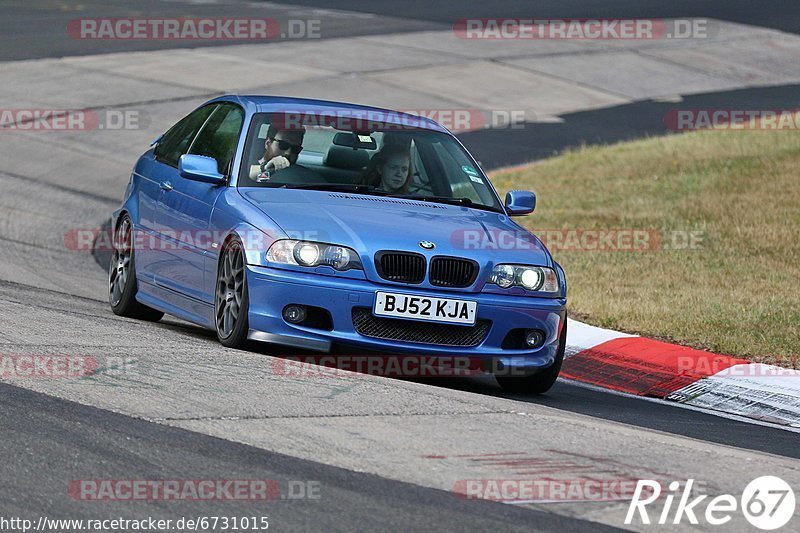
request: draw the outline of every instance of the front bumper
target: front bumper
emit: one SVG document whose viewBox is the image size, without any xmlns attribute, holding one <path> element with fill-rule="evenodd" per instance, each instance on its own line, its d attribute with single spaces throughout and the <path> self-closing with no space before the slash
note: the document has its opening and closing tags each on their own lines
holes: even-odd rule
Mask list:
<svg viewBox="0 0 800 533">
<path fill-rule="evenodd" d="M 249 296 L 249 339 L 289 346 L 303 350 L 323 352 L 352 348 L 383 353 L 440 356 L 462 356 L 490 361 L 494 368 L 508 368 L 536 370 L 552 365 L 557 351 L 566 303 L 563 298 L 538 298 L 481 293 L 423 290 L 395 284 L 377 284 L 369 281 L 329 275 L 313 274 L 249 265 L 246 272 Z M 378 290 L 425 296 L 446 297 L 478 301 L 477 319 L 492 321 L 488 332 L 480 344 L 470 347 L 426 344 L 418 342 L 390 340 L 362 335 L 354 327 L 352 315 L 354 307 L 373 309 L 375 294 Z M 289 303 L 323 308 L 330 312 L 333 324 L 331 331 L 290 324 L 283 319 L 282 311 Z M 540 348 L 533 350 L 502 349 L 501 345 L 512 328 L 540 329 L 545 332 L 545 341 Z M 447 326 L 457 328 L 466 326 Z"/>
</svg>

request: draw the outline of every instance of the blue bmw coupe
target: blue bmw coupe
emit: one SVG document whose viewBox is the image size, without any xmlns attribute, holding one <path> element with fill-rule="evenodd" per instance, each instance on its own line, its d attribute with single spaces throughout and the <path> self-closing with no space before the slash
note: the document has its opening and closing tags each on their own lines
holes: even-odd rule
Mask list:
<svg viewBox="0 0 800 533">
<path fill-rule="evenodd" d="M 541 393 L 551 388 L 560 371 L 566 340 L 566 283 L 563 271 L 539 239 L 511 219 L 534 211 L 534 193 L 511 190 L 502 202 L 483 171 L 454 135 L 432 120 L 400 112 L 342 103 L 267 96 L 223 96 L 203 104 L 159 137 L 135 165 L 120 208 L 112 214 L 113 251 L 109 275 L 109 302 L 116 315 L 159 321 L 164 312 L 214 330 L 226 347 L 241 347 L 253 340 L 316 352 L 356 350 L 403 356 L 467 357 L 496 375 L 501 386 L 514 391 Z"/>
</svg>

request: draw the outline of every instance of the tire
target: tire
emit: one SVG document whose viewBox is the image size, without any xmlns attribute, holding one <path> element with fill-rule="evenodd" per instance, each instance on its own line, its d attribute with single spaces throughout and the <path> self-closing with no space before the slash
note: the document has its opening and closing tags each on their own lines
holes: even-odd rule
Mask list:
<svg viewBox="0 0 800 533">
<path fill-rule="evenodd" d="M 136 301 L 137 288 L 135 265 L 135 250 L 133 244 L 133 226 L 130 217 L 126 214 L 120 220 L 114 233 L 112 253 L 109 268 L 109 303 L 113 312 L 120 316 L 151 321 L 158 321 L 163 317 L 164 313 Z"/>
<path fill-rule="evenodd" d="M 537 394 L 542 394 L 548 391 L 555 383 L 560 372 L 564 357 L 567 334 L 567 320 L 565 315 L 564 320 L 564 324 L 559 342 L 558 348 L 554 363 L 545 369 L 533 375 L 522 377 L 496 376 L 497 381 L 503 390 L 516 393 Z"/>
<path fill-rule="evenodd" d="M 241 243 L 235 239 L 227 242 L 223 248 L 218 265 L 215 292 L 215 327 L 219 341 L 223 346 L 240 349 L 246 347 L 249 328 L 248 314 L 249 310 L 249 302 L 244 255 Z"/>
</svg>

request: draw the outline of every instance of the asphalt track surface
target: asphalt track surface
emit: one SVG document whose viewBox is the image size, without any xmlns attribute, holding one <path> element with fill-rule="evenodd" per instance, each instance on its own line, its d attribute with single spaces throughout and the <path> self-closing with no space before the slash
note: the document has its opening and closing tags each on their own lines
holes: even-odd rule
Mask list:
<svg viewBox="0 0 800 533">
<path fill-rule="evenodd" d="M 158 515 L 162 517 L 222 514 L 247 515 L 262 511 L 247 503 L 104 503 L 93 506 L 63 498 L 66 481 L 90 474 L 97 478 L 224 478 L 317 479 L 326 489 L 323 501 L 273 502 L 268 514 L 280 515 L 279 530 L 398 530 L 402 529 L 479 530 L 605 530 L 605 526 L 540 509 L 524 508 L 488 502 L 464 502 L 447 492 L 268 451 L 195 432 L 145 421 L 5 384 L 0 384 L 0 423 L 3 428 L 4 460 L 1 464 L 0 509 L 3 515 L 85 517 Z M 556 410 L 657 432 L 689 441 L 712 443 L 795 459 L 800 457 L 797 434 L 626 396 L 610 394 L 561 381 L 544 397 L 510 396 L 500 391 L 491 379 L 429 381 L 415 384 L 473 397 L 477 401 L 508 398 L 529 404 L 533 413 Z M 108 327 L 118 335 L 148 331 L 142 338 L 154 343 L 160 335 L 173 335 L 188 343 L 214 344 L 209 334 L 177 322 L 141 325 L 115 319 L 103 302 L 77 298 L 82 280 L 75 272 L 94 264 L 69 257 L 59 268 L 64 271 L 61 290 L 53 290 L 48 284 L 0 282 L 4 328 L 0 332 L 3 342 L 16 342 L 20 334 L 45 337 L 56 322 L 35 322 L 38 312 L 84 320 L 84 324 Z M 59 39 L 46 29 L 77 17 L 60 2 L 10 2 L 4 5 L 0 60 L 101 53 L 96 44 Z M 797 32 L 799 16 L 789 16 L 781 3 L 709 2 L 702 9 L 690 1 L 667 6 L 637 2 L 606 2 L 602 13 L 586 12 L 584 2 L 536 4 L 537 16 L 713 16 Z M 375 12 L 374 26 L 336 13 L 330 15 L 342 21 L 337 35 L 392 32 L 441 26 L 454 18 L 473 16 L 529 16 L 530 3 L 496 2 L 482 9 L 479 2 L 462 3 L 456 12 L 429 1 L 402 11 L 413 14 L 413 20 L 395 18 L 387 2 L 356 3 L 338 2 L 337 8 Z M 80 191 L 56 182 L 32 184 L 36 190 L 20 190 L 21 175 L 2 174 L 4 184 L 19 189 L 8 194 L 3 209 L 52 209 L 53 217 L 69 218 L 70 210 L 89 209 L 100 220 L 111 210 L 116 199 L 88 186 Z M 21 229 L 4 223 L 0 237 L 8 253 L 38 265 L 54 260 L 41 227 L 30 225 Z M 187 16 L 187 4 L 196 15 L 215 13 L 228 4 L 140 3 L 132 12 L 108 2 L 84 2 L 84 9 L 94 16 L 131 16 L 157 9 L 161 16 Z M 490 168 L 513 157 L 516 141 L 508 130 L 464 135 L 465 141 Z M 717 95 L 726 102 L 750 99 L 773 103 L 772 107 L 796 106 L 797 86 Z M 587 115 L 582 133 L 539 131 L 541 139 L 557 139 L 543 149 L 542 157 L 583 140 L 606 142 L 608 133 L 593 140 L 590 125 L 599 119 Z M 637 116 L 661 116 L 653 103 L 627 105 L 619 139 L 647 135 L 647 126 L 636 127 Z M 0 261 L 0 274 L 17 269 L 8 256 Z M 45 204 L 26 200 L 28 194 L 48 199 Z M 171 43 L 148 43 L 155 48 L 170 47 Z"/>
<path fill-rule="evenodd" d="M 404 17 L 416 20 L 452 25 L 454 19 L 471 18 L 558 18 L 648 18 L 711 17 L 735 22 L 772 28 L 795 33 L 800 32 L 799 6 L 790 2 L 775 0 L 752 2 L 745 0 L 674 0 L 667 2 L 652 0 L 610 0 L 602 1 L 580 0 L 536 0 L 527 2 L 516 0 L 499 0 L 488 2 L 484 0 L 466 0 L 455 3 L 420 0 L 403 1 L 402 13 Z M 391 0 L 373 0 L 369 2 L 361 2 L 357 0 L 306 0 L 302 4 L 322 8 L 335 6 L 339 9 L 366 12 L 384 16 L 397 15 L 399 5 Z M 287 1 L 277 0 L 282 4 L 292 4 Z"/>
<path fill-rule="evenodd" d="M 0 61 L 180 47 L 213 46 L 219 42 L 134 41 L 96 42 L 70 38 L 63 30 L 71 20 L 83 17 L 102 18 L 148 17 L 157 12 L 159 17 L 196 17 L 215 16 L 258 17 L 282 19 L 320 19 L 325 29 L 324 38 L 404 32 L 447 28 L 460 18 L 655 18 L 710 17 L 800 34 L 800 4 L 779 0 L 764 0 L 757 2 L 745 0 L 682 0 L 667 2 L 655 0 L 614 0 L 599 2 L 583 0 L 541 0 L 529 2 L 519 0 L 439 2 L 413 0 L 400 3 L 390 0 L 353 1 L 308 0 L 304 2 L 279 1 L 275 2 L 224 0 L 207 2 L 144 0 L 132 3 L 121 0 L 87 0 L 77 3 L 60 0 L 41 0 L 33 3 L 23 0 L 5 0 L 0 19 Z"/>
<path fill-rule="evenodd" d="M 3 516 L 65 516 L 76 519 L 155 516 L 162 519 L 203 516 L 272 516 L 272 527 L 282 531 L 380 531 L 385 530 L 490 531 L 530 531 L 531 523 L 540 531 L 615 530 L 592 523 L 555 514 L 484 501 L 469 501 L 456 498 L 450 493 L 311 462 L 181 430 L 157 425 L 6 385 L 0 383 L 0 425 L 14 430 L 5 432 L 0 474 L 5 481 L 0 487 Z M 63 497 L 67 480 L 80 479 L 89 464 L 98 479 L 266 479 L 278 481 L 284 496 L 288 496 L 287 482 L 301 478 L 319 482 L 323 499 L 263 502 L 98 502 L 95 506 Z"/>
<path fill-rule="evenodd" d="M 627 104 L 594 110 L 562 114 L 563 123 L 527 123 L 524 128 L 497 130 L 488 129 L 465 133 L 459 136 L 463 143 L 483 166 L 489 169 L 522 164 L 553 156 L 570 147 L 627 141 L 650 136 L 663 136 L 665 131 L 663 121 L 666 111 L 675 107 L 673 103 L 643 100 Z M 791 84 L 779 86 L 761 87 L 682 96 L 682 105 L 689 109 L 797 109 L 800 105 L 800 85 Z"/>
<path fill-rule="evenodd" d="M 320 20 L 324 38 L 391 33 L 441 28 L 441 23 L 399 18 L 395 15 L 379 16 L 336 9 L 335 2 L 325 8 L 307 7 L 290 3 L 284 5 L 268 2 L 254 2 L 239 0 L 226 0 L 207 2 L 148 0 L 129 2 L 122 0 L 89 0 L 78 3 L 59 0 L 41 0 L 33 3 L 23 0 L 8 0 L 3 3 L 0 19 L 0 61 L 97 54 L 102 53 L 155 50 L 169 48 L 188 48 L 220 45 L 219 41 L 140 40 L 95 42 L 71 38 L 65 31 L 70 21 L 80 18 L 144 18 L 148 17 L 177 18 L 229 17 L 234 18 L 270 18 L 282 21 L 289 19 L 307 19 Z M 232 45 L 238 41 L 227 41 Z M 254 41 L 241 41 L 248 44 Z"/>
</svg>

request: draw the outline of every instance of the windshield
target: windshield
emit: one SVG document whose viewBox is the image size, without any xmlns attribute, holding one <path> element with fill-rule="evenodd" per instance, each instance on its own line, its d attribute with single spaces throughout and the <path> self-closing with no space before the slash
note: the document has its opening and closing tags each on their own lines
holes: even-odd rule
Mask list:
<svg viewBox="0 0 800 533">
<path fill-rule="evenodd" d="M 242 187 L 275 187 L 335 190 L 364 194 L 409 198 L 425 201 L 460 205 L 500 212 L 502 208 L 487 179 L 471 157 L 450 135 L 434 131 L 390 124 L 367 130 L 353 131 L 315 124 L 287 127 L 283 114 L 255 114 L 250 127 L 238 184 Z"/>
</svg>

